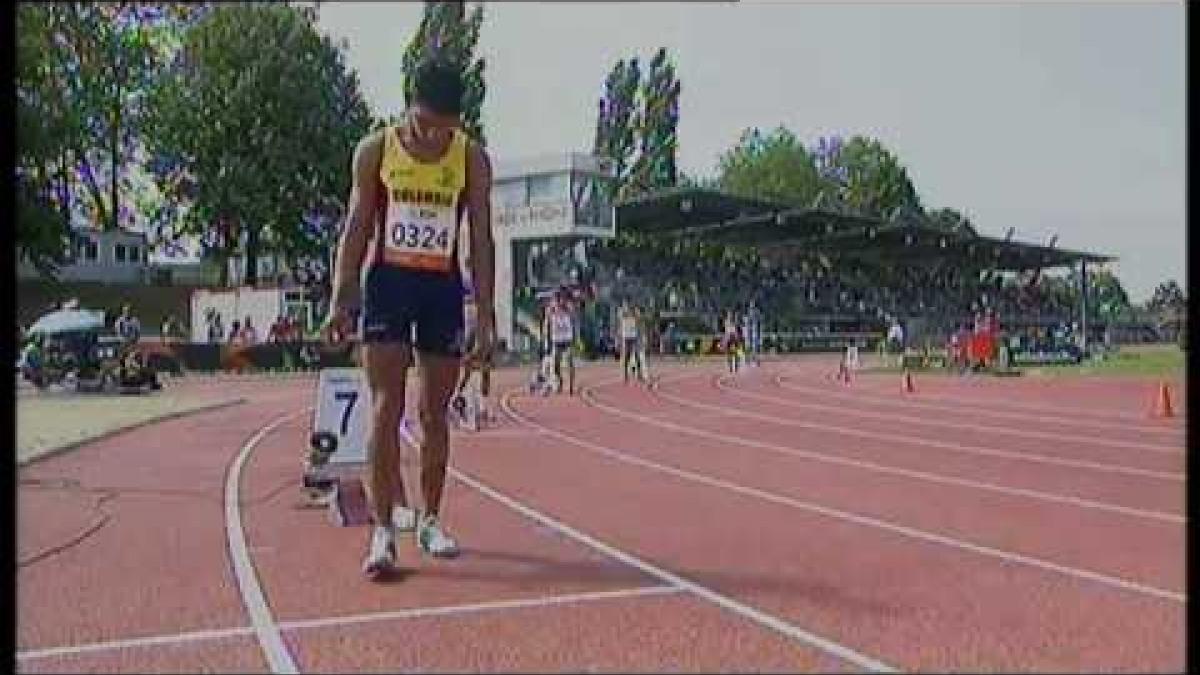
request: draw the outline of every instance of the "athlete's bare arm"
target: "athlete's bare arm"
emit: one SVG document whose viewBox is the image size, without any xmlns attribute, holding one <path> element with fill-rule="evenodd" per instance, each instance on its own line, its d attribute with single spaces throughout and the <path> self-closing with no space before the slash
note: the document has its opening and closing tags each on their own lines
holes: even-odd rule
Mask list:
<svg viewBox="0 0 1200 675">
<path fill-rule="evenodd" d="M 349 311 L 357 309 L 361 301 L 360 276 L 364 257 L 378 217 L 378 206 L 381 187 L 379 173 L 382 151 L 382 132 L 374 132 L 362 139 L 356 148 L 352 162 L 352 188 L 348 204 L 347 215 L 338 244 L 334 270 L 330 321 L 339 324 L 338 328 L 344 331 Z"/>
<path fill-rule="evenodd" d="M 468 215 L 470 253 L 468 260 L 474 285 L 477 311 L 477 338 L 476 343 L 477 357 L 485 361 L 490 355 L 495 335 L 494 290 L 494 245 L 490 209 L 490 195 L 492 183 L 491 163 L 486 151 L 476 143 L 472 142 L 468 146 L 466 192 Z"/>
</svg>

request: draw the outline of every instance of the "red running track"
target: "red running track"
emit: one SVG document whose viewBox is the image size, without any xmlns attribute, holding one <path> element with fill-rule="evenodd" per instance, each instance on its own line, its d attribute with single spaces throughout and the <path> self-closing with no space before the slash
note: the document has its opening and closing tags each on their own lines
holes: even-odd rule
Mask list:
<svg viewBox="0 0 1200 675">
<path fill-rule="evenodd" d="M 989 416 L 986 425 L 1065 435 L 1053 443 L 1018 435 L 940 428 L 877 414 L 960 416 L 968 404 L 989 408 L 1020 383 L 974 381 L 943 392 L 949 400 L 923 399 L 924 379 L 907 407 L 889 402 L 894 378 L 860 378 L 848 388 L 823 381 L 827 359 L 808 359 L 754 368 L 725 382 L 715 364 L 667 366 L 657 391 L 611 381 L 616 370 L 607 364 L 583 369 L 584 397 L 506 398 L 510 415 L 480 434 L 457 434 L 445 519 L 465 548 L 457 561 L 423 560 L 406 541 L 400 550 L 405 572 L 386 584 L 370 584 L 358 572 L 367 530 L 333 527 L 323 512 L 301 508 L 297 487 L 312 381 L 230 382 L 250 403 L 133 431 L 21 469 L 19 549 L 23 561 L 61 547 L 65 549 L 18 568 L 20 671 L 156 672 L 254 672 L 282 670 L 584 671 L 826 671 L 839 670 L 1182 671 L 1184 667 L 1183 446 L 1177 431 L 1103 435 L 1178 451 L 1092 445 L 1087 427 L 1054 424 L 1055 410 L 1002 410 L 1047 418 Z M 266 613 L 252 611 L 230 561 L 224 488 L 232 476 L 253 586 L 261 589 Z M 1122 394 L 1106 390 L 1098 405 L 1118 413 Z M 508 370 L 499 377 L 500 388 L 519 386 L 523 374 Z M 1126 402 L 1131 416 L 1141 411 L 1141 399 Z"/>
</svg>

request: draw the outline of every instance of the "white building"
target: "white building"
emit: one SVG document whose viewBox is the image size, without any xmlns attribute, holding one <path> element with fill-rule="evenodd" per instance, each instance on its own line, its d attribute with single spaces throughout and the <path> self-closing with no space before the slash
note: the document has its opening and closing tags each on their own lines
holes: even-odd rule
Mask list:
<svg viewBox="0 0 1200 675">
<path fill-rule="evenodd" d="M 75 245 L 68 253 L 68 261 L 60 269 L 59 280 L 70 282 L 95 282 L 121 284 L 132 284 L 148 282 L 149 248 L 146 234 L 122 230 L 111 231 L 80 230 L 75 233 Z M 42 278 L 35 268 L 22 258 L 18 265 L 18 278 L 22 280 Z"/>
<path fill-rule="evenodd" d="M 577 259 L 583 262 L 582 242 L 588 239 L 615 237 L 615 214 L 602 189 L 611 178 L 611 171 L 600 158 L 580 153 L 565 153 L 511 161 L 498 161 L 494 169 L 491 206 L 496 253 L 495 293 L 497 337 L 511 348 L 526 349 L 518 325 L 530 327 L 533 317 L 525 315 L 515 307 L 516 291 L 531 282 L 533 261 L 553 248 L 574 246 Z"/>
</svg>

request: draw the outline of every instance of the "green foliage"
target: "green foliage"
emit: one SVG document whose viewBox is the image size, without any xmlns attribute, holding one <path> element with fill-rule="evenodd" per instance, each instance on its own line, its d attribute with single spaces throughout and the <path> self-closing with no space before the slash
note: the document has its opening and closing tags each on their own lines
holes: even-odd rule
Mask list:
<svg viewBox="0 0 1200 675">
<path fill-rule="evenodd" d="M 372 121 L 355 73 L 347 67 L 341 49 L 316 30 L 314 12 L 276 3 L 221 5 L 185 35 L 183 54 L 171 76 L 155 92 L 150 146 L 161 191 L 187 207 L 175 221 L 173 236 L 199 235 L 207 252 L 222 261 L 239 252 L 247 259 L 247 283 L 257 282 L 257 260 L 262 253 L 280 253 L 290 262 L 307 255 L 320 255 L 328 244 L 333 222 L 341 215 L 351 182 L 350 167 L 354 146 L 368 131 Z"/>
<path fill-rule="evenodd" d="M 611 163 L 613 180 L 608 186 L 607 198 L 611 201 L 616 201 L 622 196 L 624 187 L 629 183 L 633 170 L 640 118 L 638 110 L 638 93 L 641 80 L 641 72 L 637 57 L 627 61 L 619 60 L 606 79 L 604 97 L 599 101 L 594 148 L 595 155 L 606 159 Z"/>
<path fill-rule="evenodd" d="M 19 27 L 16 66 L 17 111 L 16 183 L 17 227 L 16 247 L 19 257 L 30 262 L 45 275 L 54 276 L 64 259 L 63 253 L 68 241 L 68 219 L 58 203 L 66 184 L 61 175 L 69 143 L 65 111 L 49 95 L 53 85 L 51 58 L 44 46 L 51 41 L 50 13 L 42 6 L 22 3 L 17 9 Z"/>
<path fill-rule="evenodd" d="M 1183 291 L 1176 280 L 1172 279 L 1158 284 L 1146 305 L 1149 310 L 1157 312 L 1166 311 L 1182 311 L 1186 309 L 1187 302 Z"/>
<path fill-rule="evenodd" d="M 899 160 L 877 140 L 855 135 L 847 140 L 832 159 L 832 165 L 842 170 L 846 181 L 837 188 L 840 198 L 851 210 L 862 215 L 887 219 L 903 207 L 920 208 L 920 202 L 916 190 Z"/>
<path fill-rule="evenodd" d="M 1115 319 L 1124 315 L 1130 310 L 1130 304 L 1128 295 L 1120 281 L 1112 271 L 1104 266 L 1088 270 L 1089 305 L 1095 309 L 1097 315 L 1104 319 Z"/>
<path fill-rule="evenodd" d="M 18 186 L 18 249 L 45 274 L 53 275 L 68 243 L 73 215 L 111 230 L 135 220 L 134 210 L 123 206 L 122 193 L 129 193 L 127 170 L 136 163 L 141 125 L 147 111 L 145 93 L 173 56 L 181 30 L 208 10 L 205 4 L 122 3 L 23 3 L 18 5 L 17 79 L 18 121 L 17 174 Z"/>
<path fill-rule="evenodd" d="M 976 237 L 977 232 L 969 219 L 957 209 L 945 207 L 931 209 L 925 213 L 927 225 L 949 232 L 953 232 Z"/>
<path fill-rule="evenodd" d="M 642 106 L 639 125 L 636 130 L 640 138 L 640 151 L 627 182 L 623 185 L 625 198 L 676 186 L 678 177 L 676 168 L 677 134 L 679 111 L 680 82 L 676 76 L 674 66 L 669 60 L 665 48 L 660 48 L 651 61 L 640 95 Z"/>
<path fill-rule="evenodd" d="M 482 120 L 482 107 L 486 92 L 484 72 L 485 60 L 475 55 L 484 16 L 481 3 L 467 12 L 462 1 L 440 2 L 426 1 L 420 26 L 404 52 L 402 66 L 405 77 L 404 88 L 406 101 L 410 100 L 412 76 L 419 65 L 431 56 L 443 59 L 458 67 L 463 74 L 465 87 L 463 106 L 463 129 L 481 145 L 487 145 Z"/>
<path fill-rule="evenodd" d="M 739 196 L 768 200 L 796 206 L 810 206 L 824 187 L 824 183 L 811 156 L 797 137 L 787 129 L 779 127 L 767 135 L 756 129 L 746 129 L 736 145 L 719 158 L 716 183 L 721 190 Z"/>
</svg>

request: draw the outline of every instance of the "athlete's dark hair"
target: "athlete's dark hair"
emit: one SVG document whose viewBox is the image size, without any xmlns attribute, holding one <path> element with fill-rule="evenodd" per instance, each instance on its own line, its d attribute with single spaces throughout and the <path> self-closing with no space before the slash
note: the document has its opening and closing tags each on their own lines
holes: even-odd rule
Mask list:
<svg viewBox="0 0 1200 675">
<path fill-rule="evenodd" d="M 462 112 L 464 85 L 461 71 L 449 63 L 439 60 L 427 60 L 419 65 L 413 76 L 413 84 L 410 91 L 410 103 L 419 103 L 427 107 L 433 112 L 446 115 L 457 115 Z"/>
</svg>

